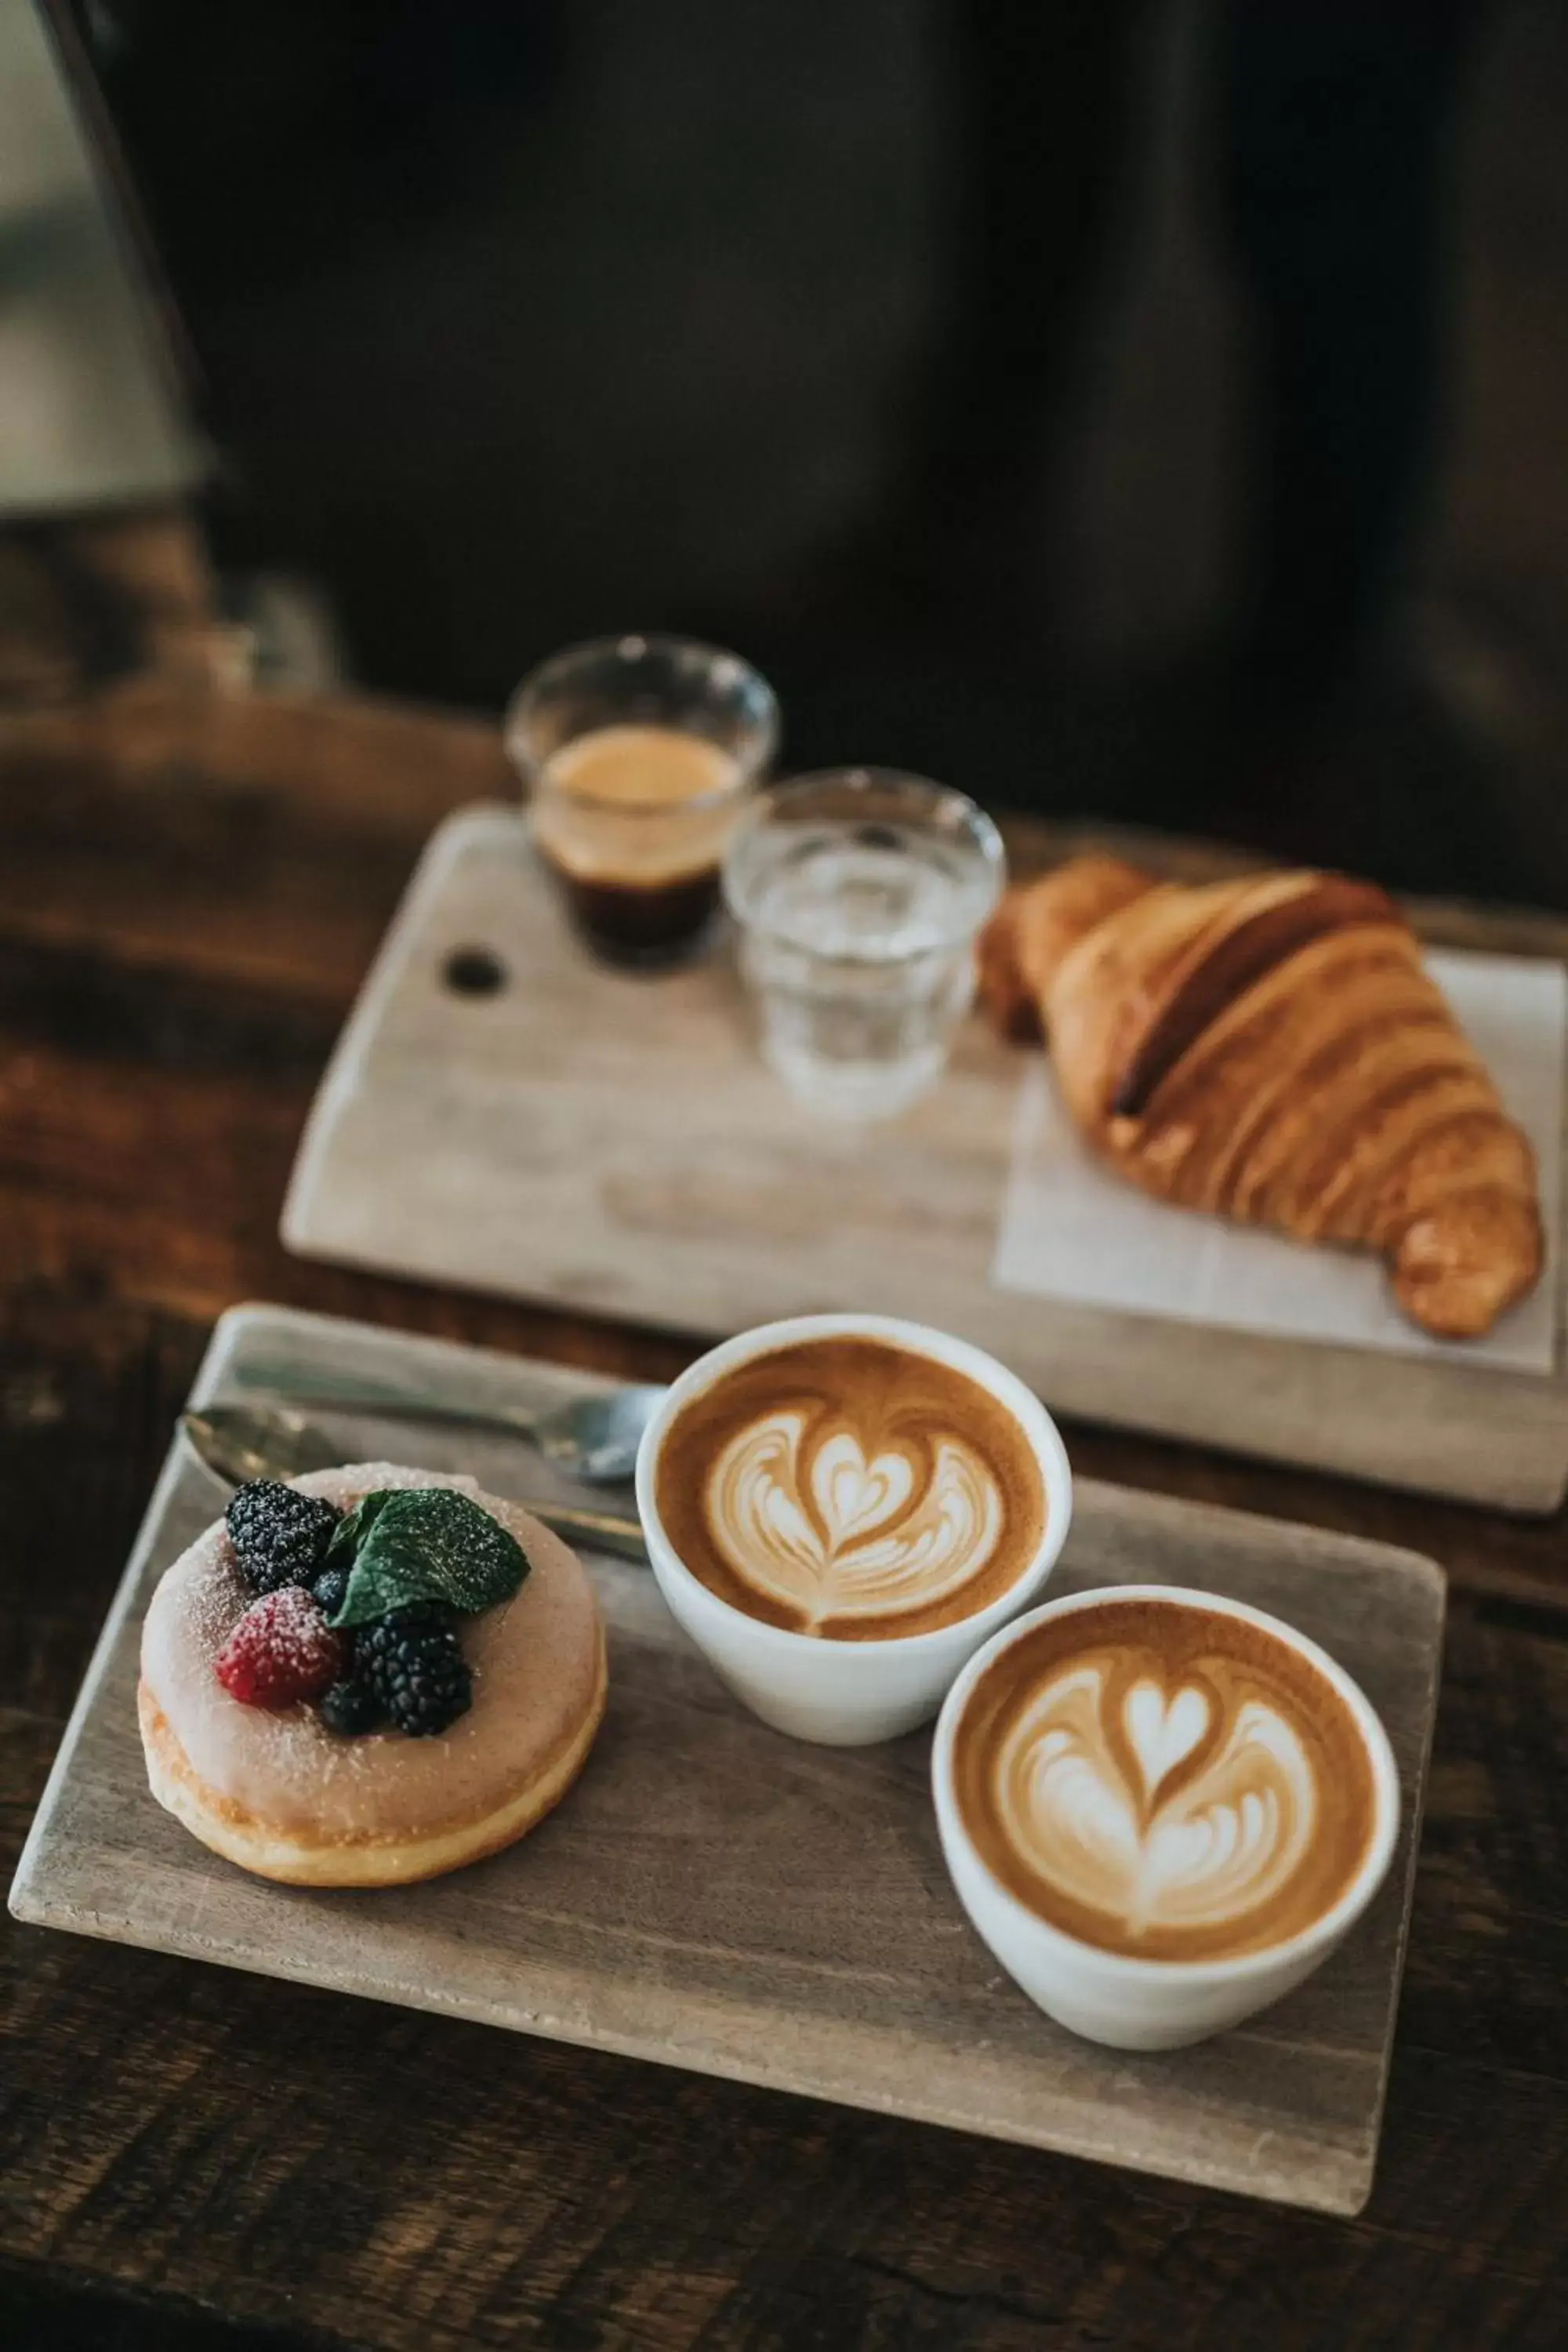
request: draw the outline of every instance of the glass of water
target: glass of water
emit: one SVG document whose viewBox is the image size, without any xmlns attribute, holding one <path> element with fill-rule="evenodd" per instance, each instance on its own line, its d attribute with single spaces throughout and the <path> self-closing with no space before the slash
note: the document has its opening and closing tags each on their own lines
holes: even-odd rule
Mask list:
<svg viewBox="0 0 1568 2352">
<path fill-rule="evenodd" d="M 1006 873 L 1003 843 L 987 815 L 961 793 L 897 772 L 856 767 L 795 779 L 760 795 L 732 837 L 722 869 L 725 898 L 739 927 L 742 970 L 757 1003 L 763 1055 L 800 1101 L 827 1115 L 858 1120 L 891 1115 L 916 1098 L 938 1077 L 974 990 L 974 937 L 996 903 Z"/>
</svg>

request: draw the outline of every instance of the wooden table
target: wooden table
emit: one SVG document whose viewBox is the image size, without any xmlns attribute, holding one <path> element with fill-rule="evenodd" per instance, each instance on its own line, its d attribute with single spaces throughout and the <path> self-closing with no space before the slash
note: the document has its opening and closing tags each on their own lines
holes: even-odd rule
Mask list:
<svg viewBox="0 0 1568 2352">
<path fill-rule="evenodd" d="M 10 2346 L 470 2347 L 518 2343 L 582 2352 L 623 2347 L 1557 2347 L 1568 2339 L 1568 1596 L 1562 1531 L 1081 1429 L 1068 1433 L 1084 1472 L 1372 1534 L 1432 1552 L 1454 1580 L 1447 1672 L 1380 2180 L 1365 2216 L 1342 2223 L 155 1957 L 0 1923 L 0 2340 Z M 279 1197 L 313 1083 L 419 843 L 446 809 L 506 784 L 491 730 L 361 701 L 312 707 L 150 687 L 0 722 L 0 1826 L 8 1875 L 209 1322 L 230 1301 L 269 1297 L 649 1378 L 671 1375 L 691 1351 L 678 1340 L 289 1262 L 275 1239 Z M 1519 940 L 1568 954 L 1568 926 L 1452 919 L 1450 935 Z"/>
</svg>

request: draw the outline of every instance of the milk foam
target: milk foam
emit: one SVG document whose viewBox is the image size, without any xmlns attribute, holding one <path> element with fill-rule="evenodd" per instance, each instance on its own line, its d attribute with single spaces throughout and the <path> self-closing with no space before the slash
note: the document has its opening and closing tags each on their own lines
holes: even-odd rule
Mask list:
<svg viewBox="0 0 1568 2352">
<path fill-rule="evenodd" d="M 1046 1536 L 1046 1478 L 1027 1428 L 1007 1405 L 954 1366 L 873 1336 L 849 1332 L 815 1336 L 745 1360 L 688 1399 L 663 1435 L 653 1481 L 662 1532 L 684 1568 L 732 1607 L 781 1628 L 836 1642 L 887 1642 L 937 1630 L 988 1608 L 1034 1566 Z"/>
<path fill-rule="evenodd" d="M 1289 1885 L 1309 1853 L 1321 1807 L 1315 1769 L 1297 1727 L 1268 1696 L 1218 1689 L 1202 1680 L 1166 1682 L 1152 1663 L 1127 1678 L 1113 1655 L 1060 1661 L 1008 1725 L 992 1762 L 991 1793 L 999 1829 L 1021 1863 L 1068 1901 L 1104 1917 L 1131 1951 L 1153 1929 L 1223 1931 L 1268 1911 Z"/>
<path fill-rule="evenodd" d="M 786 1407 L 763 1412 L 734 1433 L 717 1455 L 706 1486 L 706 1518 L 716 1547 L 737 1580 L 788 1611 L 803 1631 L 814 1631 L 825 1619 L 869 1620 L 944 1601 L 984 1571 L 996 1551 L 1006 1517 L 996 1477 L 983 1455 L 956 1433 L 941 1435 L 929 1449 L 896 1447 L 868 1454 L 857 1431 Z"/>
<path fill-rule="evenodd" d="M 536 840 L 560 868 L 579 878 L 643 887 L 718 864 L 738 814 L 742 772 L 732 754 L 721 746 L 671 727 L 626 724 L 602 728 L 563 744 L 546 763 L 531 817 Z"/>
</svg>

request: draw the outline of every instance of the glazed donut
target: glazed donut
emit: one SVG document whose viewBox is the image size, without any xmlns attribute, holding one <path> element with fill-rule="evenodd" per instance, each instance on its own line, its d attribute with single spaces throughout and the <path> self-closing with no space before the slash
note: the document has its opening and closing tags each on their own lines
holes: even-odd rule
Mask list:
<svg viewBox="0 0 1568 2352">
<path fill-rule="evenodd" d="M 472 1706 L 437 1737 L 415 1738 L 383 1731 L 351 1739 L 330 1731 L 309 1704 L 276 1710 L 239 1703 L 217 1679 L 214 1663 L 251 1601 L 223 1521 L 209 1527 L 159 1580 L 143 1623 L 138 1706 L 152 1794 L 207 1847 L 256 1874 L 294 1885 L 367 1888 L 429 1878 L 485 1856 L 521 1837 L 560 1801 L 583 1767 L 605 1707 L 606 1673 L 603 1628 L 585 1570 L 566 1546 L 518 1506 L 480 1492 L 474 1481 L 372 1463 L 312 1473 L 289 1483 L 345 1510 L 379 1487 L 456 1486 L 511 1532 L 527 1555 L 531 1570 L 512 1600 L 463 1621 L 459 1640 L 472 1676 Z"/>
</svg>

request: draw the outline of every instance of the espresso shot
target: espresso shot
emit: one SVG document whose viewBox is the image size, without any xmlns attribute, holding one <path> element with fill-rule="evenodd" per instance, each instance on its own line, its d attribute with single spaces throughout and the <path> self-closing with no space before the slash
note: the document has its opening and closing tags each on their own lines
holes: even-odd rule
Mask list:
<svg viewBox="0 0 1568 2352">
<path fill-rule="evenodd" d="M 614 961 L 657 963 L 679 959 L 701 942 L 718 911 L 721 860 L 745 784 L 737 759 L 718 744 L 670 727 L 632 723 L 598 728 L 566 743 L 545 762 L 535 794 L 532 827 L 536 846 L 556 873 L 579 930 L 600 953 Z"/>
<path fill-rule="evenodd" d="M 703 949 L 720 916 L 721 864 L 735 824 L 777 740 L 776 707 L 766 683 L 737 656 L 683 641 L 638 636 L 573 649 L 544 665 L 521 689 L 507 720 L 507 748 L 531 792 L 531 828 L 536 851 L 555 876 L 578 933 L 599 957 L 631 968 L 657 969 L 686 961 Z"/>
</svg>

